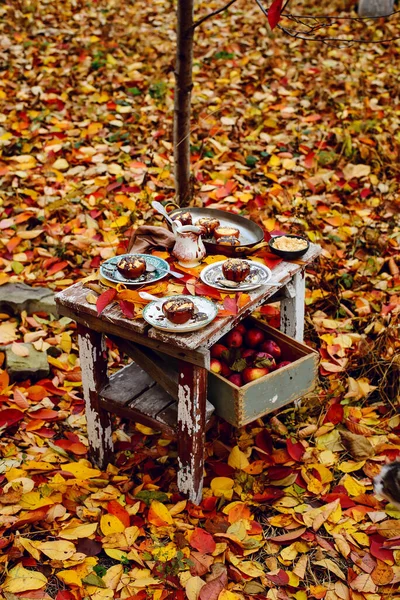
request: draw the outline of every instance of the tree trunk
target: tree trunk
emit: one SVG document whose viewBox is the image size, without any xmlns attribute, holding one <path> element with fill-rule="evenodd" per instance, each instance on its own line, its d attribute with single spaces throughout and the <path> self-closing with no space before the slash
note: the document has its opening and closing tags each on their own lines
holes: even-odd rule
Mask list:
<svg viewBox="0 0 400 600">
<path fill-rule="evenodd" d="M 391 14 L 394 10 L 394 0 L 359 0 L 358 7 L 358 15 L 361 17 L 374 17 L 387 16 Z"/>
<path fill-rule="evenodd" d="M 193 52 L 193 42 L 194 32 L 193 28 L 194 10 L 194 0 L 178 0 L 177 11 L 177 43 L 175 77 L 174 116 L 174 134 L 173 138 L 174 150 L 174 160 L 176 195 L 176 200 L 179 205 L 187 205 L 192 195 L 192 187 L 190 169 L 190 129 L 192 78 Z"/>
</svg>

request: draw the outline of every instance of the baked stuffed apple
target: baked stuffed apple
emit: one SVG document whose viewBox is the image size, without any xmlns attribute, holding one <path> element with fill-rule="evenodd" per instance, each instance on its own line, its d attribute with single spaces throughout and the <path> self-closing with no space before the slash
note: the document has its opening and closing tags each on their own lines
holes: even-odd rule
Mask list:
<svg viewBox="0 0 400 600">
<path fill-rule="evenodd" d="M 225 261 L 222 266 L 222 270 L 224 277 L 228 280 L 240 283 L 243 282 L 250 273 L 250 265 L 244 260 L 233 258 Z"/>
<path fill-rule="evenodd" d="M 119 272 L 127 279 L 136 279 L 145 273 L 146 269 L 146 262 L 144 258 L 137 256 L 133 255 L 130 257 L 125 257 L 120 260 L 116 265 Z"/>
<path fill-rule="evenodd" d="M 166 318 L 171 322 L 175 324 L 183 324 L 190 320 L 193 317 L 195 308 L 194 303 L 188 298 L 184 298 L 180 297 L 182 298 L 170 299 L 163 303 L 162 310 Z"/>
</svg>

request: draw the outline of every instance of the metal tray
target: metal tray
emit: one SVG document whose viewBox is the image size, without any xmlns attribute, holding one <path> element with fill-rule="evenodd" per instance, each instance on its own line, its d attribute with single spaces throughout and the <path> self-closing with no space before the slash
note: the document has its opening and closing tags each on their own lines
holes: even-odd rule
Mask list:
<svg viewBox="0 0 400 600">
<path fill-rule="evenodd" d="M 239 240 L 242 245 L 234 247 L 224 245 L 202 238 L 208 254 L 220 254 L 228 256 L 232 256 L 247 255 L 252 247 L 264 241 L 264 233 L 262 228 L 254 222 L 244 217 L 231 213 L 217 209 L 188 207 L 184 207 L 172 211 L 169 215 L 173 217 L 181 212 L 190 212 L 194 225 L 198 219 L 205 217 L 215 218 L 219 220 L 221 226 L 228 226 L 237 228 L 240 232 Z"/>
</svg>

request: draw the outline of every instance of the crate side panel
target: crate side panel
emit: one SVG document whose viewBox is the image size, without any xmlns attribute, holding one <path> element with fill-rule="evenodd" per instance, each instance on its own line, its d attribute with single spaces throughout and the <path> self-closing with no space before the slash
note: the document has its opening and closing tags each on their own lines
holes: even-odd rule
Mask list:
<svg viewBox="0 0 400 600">
<path fill-rule="evenodd" d="M 317 366 L 317 361 L 315 356 L 309 355 L 296 363 L 281 370 L 276 371 L 263 379 L 257 384 L 251 386 L 243 391 L 242 405 L 240 409 L 242 420 L 237 424 L 240 426 L 251 422 L 259 417 L 277 409 L 299 398 L 312 390 L 315 386 Z"/>
<path fill-rule="evenodd" d="M 228 381 L 223 379 L 212 373 L 209 373 L 208 378 L 208 393 L 207 398 L 215 406 L 215 413 L 232 425 L 237 426 L 239 416 L 237 413 L 239 390 L 233 387 Z"/>
</svg>

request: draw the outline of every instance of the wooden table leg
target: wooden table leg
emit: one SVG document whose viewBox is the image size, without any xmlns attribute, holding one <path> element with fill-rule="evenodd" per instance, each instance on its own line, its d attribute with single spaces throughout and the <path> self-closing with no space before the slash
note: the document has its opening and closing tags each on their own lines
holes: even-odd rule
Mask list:
<svg viewBox="0 0 400 600">
<path fill-rule="evenodd" d="M 178 414 L 177 429 L 178 451 L 178 487 L 181 492 L 188 496 L 191 501 L 196 504 L 200 503 L 202 496 L 204 460 L 205 422 L 207 387 L 207 373 L 206 369 L 181 361 L 178 388 Z"/>
<path fill-rule="evenodd" d="M 287 297 L 281 301 L 281 306 L 280 327 L 282 332 L 302 343 L 303 340 L 304 332 L 305 296 L 305 272 L 302 271 L 295 274 L 290 282 L 294 291 L 293 297 Z"/>
<path fill-rule="evenodd" d="M 109 413 L 101 408 L 99 403 L 100 397 L 98 392 L 108 383 L 106 350 L 103 335 L 81 325 L 78 325 L 78 339 L 83 391 L 85 406 L 90 453 L 90 457 L 97 466 L 102 469 L 106 468 L 111 458 L 113 450 L 111 417 Z"/>
</svg>

